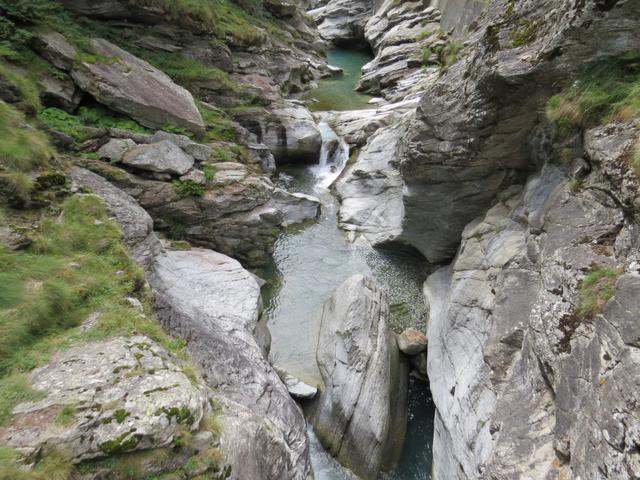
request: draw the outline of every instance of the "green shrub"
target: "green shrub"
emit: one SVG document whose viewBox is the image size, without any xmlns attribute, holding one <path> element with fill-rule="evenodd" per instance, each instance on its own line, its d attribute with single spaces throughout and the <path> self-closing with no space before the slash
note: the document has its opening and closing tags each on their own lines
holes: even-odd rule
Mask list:
<svg viewBox="0 0 640 480">
<path fill-rule="evenodd" d="M 539 24 L 525 19 L 520 19 L 516 25 L 516 29 L 511 31 L 510 36 L 513 48 L 527 45 L 534 41 L 537 35 L 539 28 Z"/>
<path fill-rule="evenodd" d="M 178 195 L 182 198 L 191 196 L 195 196 L 199 197 L 204 195 L 205 191 L 204 186 L 198 183 L 191 180 L 175 180 L 173 182 L 173 186 Z"/>
<path fill-rule="evenodd" d="M 578 300 L 576 314 L 579 319 L 593 319 L 597 314 L 601 313 L 605 305 L 610 298 L 614 296 L 616 283 L 621 274 L 621 270 L 611 267 L 598 265 L 594 265 L 591 271 L 582 282 L 578 294 Z"/>
<path fill-rule="evenodd" d="M 217 168 L 213 166 L 208 164 L 204 164 L 202 168 L 204 174 L 207 181 L 213 181 L 217 172 Z"/>
<path fill-rule="evenodd" d="M 66 134 L 70 136 L 80 143 L 87 139 L 87 131 L 86 127 L 101 128 L 117 128 L 140 133 L 146 133 L 150 131 L 143 127 L 133 119 L 116 113 L 100 105 L 94 106 L 84 106 L 79 109 L 77 115 L 73 115 L 54 107 L 47 108 L 41 111 L 38 116 L 41 121 L 48 127 Z"/>
</svg>

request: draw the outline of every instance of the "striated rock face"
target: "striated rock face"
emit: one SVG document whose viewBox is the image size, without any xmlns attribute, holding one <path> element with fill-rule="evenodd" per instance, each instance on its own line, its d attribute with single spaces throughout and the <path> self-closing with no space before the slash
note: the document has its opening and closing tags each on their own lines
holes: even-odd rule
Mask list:
<svg viewBox="0 0 640 480">
<path fill-rule="evenodd" d="M 380 244 L 397 239 L 402 231 L 402 219 L 404 215 L 404 206 L 402 200 L 403 181 L 394 161 L 402 128 L 401 124 L 379 129 L 362 150 L 354 164 L 348 167 L 336 183 L 336 192 L 341 201 L 339 213 L 339 224 L 342 229 L 362 235 L 373 244 Z"/>
<path fill-rule="evenodd" d="M 389 468 L 398 460 L 403 442 L 406 426 L 407 371 L 405 365 L 400 363 L 395 337 L 389 329 L 389 309 L 385 295 L 372 279 L 356 274 L 344 282 L 325 303 L 323 308 L 317 354 L 317 361 L 324 384 L 314 415 L 314 426 L 321 443 L 343 465 L 364 479 L 376 479 L 381 469 Z"/>
<path fill-rule="evenodd" d="M 315 20 L 319 31 L 323 39 L 336 42 L 353 41 L 360 42 L 363 37 L 364 25 L 373 12 L 374 4 L 373 0 L 330 0 L 322 6 L 308 12 Z"/>
<path fill-rule="evenodd" d="M 636 19 L 640 13 L 640 4 L 633 1 L 620 1 L 608 8 L 595 0 L 581 3 L 545 1 L 512 3 L 508 10 L 503 1 L 490 5 L 479 29 L 469 38 L 469 56 L 452 66 L 424 92 L 414 120 L 403 137 L 399 168 L 406 185 L 403 200 L 405 212 L 402 238 L 420 250 L 430 262 L 439 262 L 451 258 L 457 247 L 460 233 L 468 222 L 485 211 L 497 194 L 529 168 L 527 137 L 537 118 L 532 114 L 550 95 L 555 82 L 564 81 L 584 63 L 640 48 Z M 522 35 L 523 24 L 536 31 L 527 42 L 514 44 L 514 36 Z"/>
<path fill-rule="evenodd" d="M 94 39 L 91 44 L 100 58 L 94 64 L 87 61 L 76 62 L 72 71 L 72 77 L 81 89 L 92 95 L 101 103 L 116 111 L 126 114 L 147 127 L 161 128 L 168 124 L 186 128 L 197 134 L 204 133 L 204 123 L 191 94 L 185 89 L 177 85 L 164 73 L 144 61 L 103 39 Z"/>
<path fill-rule="evenodd" d="M 208 384 L 228 401 L 241 405 L 242 409 L 228 409 L 229 419 L 224 421 L 222 442 L 227 462 L 232 465 L 235 478 L 294 479 L 312 479 L 304 417 L 273 369 L 263 356 L 261 347 L 256 340 L 261 303 L 260 288 L 254 276 L 242 268 L 238 262 L 218 253 L 206 250 L 171 251 L 157 258 L 156 269 L 149 281 L 155 293 L 158 316 L 169 329 L 188 341 L 189 351 L 202 367 Z"/>
<path fill-rule="evenodd" d="M 365 25 L 365 37 L 376 53 L 375 59 L 363 67 L 358 89 L 375 94 L 382 94 L 386 97 L 394 99 L 405 99 L 412 93 L 417 97 L 422 93 L 423 83 L 430 78 L 429 71 L 424 68 L 423 49 L 433 42 L 434 33 L 440 28 L 440 12 L 431 6 L 427 6 L 421 1 L 399 3 L 394 0 L 385 0 Z"/>
<path fill-rule="evenodd" d="M 637 385 L 640 365 L 637 353 L 640 272 L 637 222 L 632 212 L 638 212 L 637 178 L 623 163 L 639 133 L 635 126 L 625 123 L 591 130 L 585 134 L 585 152 L 593 170 L 578 186 L 569 180 L 564 167 L 548 162 L 539 174 L 531 176 L 522 190 L 516 187 L 504 191 L 493 208 L 465 228 L 455 262 L 430 276 L 424 288 L 430 305 L 428 374 L 437 411 L 434 444 L 434 479 L 591 478 L 636 478 L 640 472 L 640 457 L 637 451 L 640 411 Z M 581 309 L 587 294 L 599 298 L 602 282 L 610 281 L 610 293 L 601 299 L 601 310 L 586 313 Z M 607 271 L 607 279 L 593 287 L 585 278 Z"/>
<path fill-rule="evenodd" d="M 33 371 L 30 376 L 33 389 L 44 392 L 44 399 L 18 404 L 13 410 L 15 417 L 10 426 L 0 429 L 0 439 L 26 456 L 35 457 L 41 449 L 61 448 L 70 453 L 74 462 L 121 453 L 167 446 L 172 443 L 180 428 L 196 429 L 206 410 L 206 394 L 195 386 L 184 373 L 178 361 L 152 340 L 142 335 L 86 344 L 56 354 L 46 365 Z M 64 408 L 70 412 L 62 423 L 59 417 Z"/>
</svg>

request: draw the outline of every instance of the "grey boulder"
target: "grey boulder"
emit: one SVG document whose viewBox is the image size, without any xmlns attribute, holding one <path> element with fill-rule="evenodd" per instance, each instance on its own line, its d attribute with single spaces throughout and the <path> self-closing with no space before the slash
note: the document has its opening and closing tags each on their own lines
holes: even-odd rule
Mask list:
<svg viewBox="0 0 640 480">
<path fill-rule="evenodd" d="M 391 467 L 399 457 L 406 428 L 407 370 L 401 362 L 395 338 L 389 328 L 389 308 L 385 294 L 371 279 L 358 274 L 346 280 L 323 305 L 317 353 L 317 362 L 324 384 L 313 418 L 314 427 L 321 443 L 340 463 L 364 479 L 376 479 L 381 469 Z"/>
<path fill-rule="evenodd" d="M 187 90 L 173 82 L 169 76 L 139 58 L 103 39 L 94 39 L 91 43 L 98 58 L 96 62 L 81 61 L 74 64 L 71 75 L 80 88 L 95 97 L 98 101 L 114 110 L 129 116 L 148 127 L 159 128 L 169 124 L 188 129 L 197 134 L 203 134 L 205 129 L 203 121 L 192 96 Z"/>
<path fill-rule="evenodd" d="M 12 424 L 0 430 L 0 439 L 26 456 L 31 458 L 44 448 L 62 448 L 71 453 L 74 462 L 138 450 L 162 447 L 171 444 L 180 428 L 196 429 L 205 412 L 207 402 L 206 395 L 184 374 L 180 363 L 165 350 L 148 337 L 136 336 L 86 344 L 57 353 L 45 366 L 34 370 L 30 376 L 32 388 L 45 394 L 43 399 L 19 404 L 14 408 Z"/>
<path fill-rule="evenodd" d="M 122 163 L 128 166 L 134 167 L 141 170 L 145 170 L 153 172 L 183 175 L 189 171 L 194 165 L 194 159 L 169 140 L 163 140 L 159 142 L 146 145 L 139 145 L 127 151 L 122 158 Z"/>
<path fill-rule="evenodd" d="M 120 162 L 126 152 L 136 146 L 136 143 L 130 139 L 111 139 L 96 152 L 100 158 L 107 159 L 113 162 Z"/>
</svg>

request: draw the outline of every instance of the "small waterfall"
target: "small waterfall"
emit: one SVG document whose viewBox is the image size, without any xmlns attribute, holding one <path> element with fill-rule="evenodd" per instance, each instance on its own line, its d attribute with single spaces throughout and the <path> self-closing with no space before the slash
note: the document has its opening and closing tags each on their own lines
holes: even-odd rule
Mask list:
<svg viewBox="0 0 640 480">
<path fill-rule="evenodd" d="M 322 141 L 319 164 L 313 167 L 313 172 L 317 180 L 316 190 L 324 190 L 330 187 L 340 174 L 344 168 L 349 157 L 349 147 L 347 143 L 335 133 L 331 127 L 325 122 L 320 122 L 318 126 L 321 133 Z"/>
</svg>

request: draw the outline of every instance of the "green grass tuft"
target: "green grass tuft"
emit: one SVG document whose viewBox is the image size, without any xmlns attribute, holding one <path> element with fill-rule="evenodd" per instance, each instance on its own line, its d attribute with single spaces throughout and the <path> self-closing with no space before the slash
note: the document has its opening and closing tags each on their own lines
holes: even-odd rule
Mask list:
<svg viewBox="0 0 640 480">
<path fill-rule="evenodd" d="M 638 117 L 640 113 L 640 51 L 622 56 L 613 58 L 590 65 L 583 70 L 574 84 L 557 95 L 550 98 L 546 106 L 546 117 L 557 125 L 561 134 L 567 134 L 578 128 L 585 128 L 614 121 L 627 121 Z"/>
<path fill-rule="evenodd" d="M 597 315 L 601 313 L 605 305 L 610 298 L 614 296 L 616 283 L 621 274 L 621 270 L 605 266 L 595 265 L 582 282 L 578 294 L 578 302 L 576 314 L 581 319 L 592 319 Z"/>
<path fill-rule="evenodd" d="M 14 108 L 0 101 L 0 145 L 0 166 L 12 171 L 27 172 L 46 165 L 53 152 L 45 135 L 32 127 L 26 124 L 23 115 Z"/>
<path fill-rule="evenodd" d="M 72 424 L 75 419 L 76 410 L 73 406 L 65 405 L 56 416 L 55 421 L 56 425 L 65 426 Z"/>
</svg>

